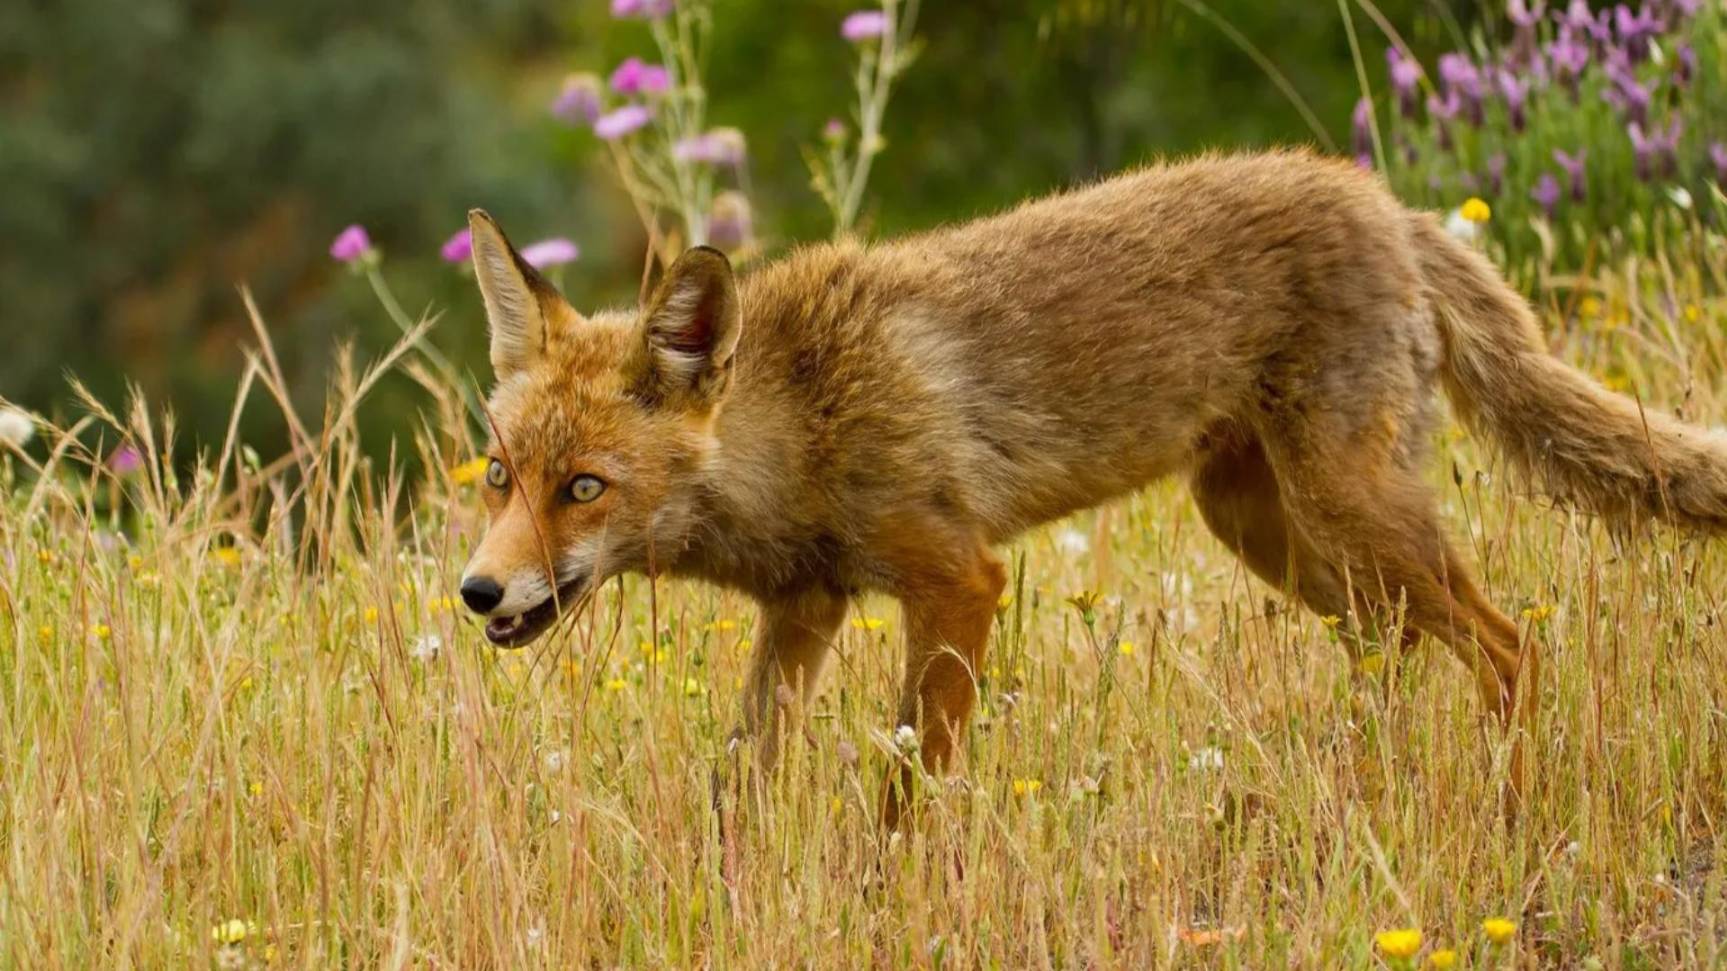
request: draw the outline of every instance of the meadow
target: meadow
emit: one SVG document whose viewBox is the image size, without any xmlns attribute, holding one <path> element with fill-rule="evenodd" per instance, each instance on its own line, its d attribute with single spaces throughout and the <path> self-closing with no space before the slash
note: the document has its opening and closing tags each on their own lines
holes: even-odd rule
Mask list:
<svg viewBox="0 0 1727 971">
<path fill-rule="evenodd" d="M 455 595 L 461 568 L 482 530 L 479 392 L 427 343 L 434 322 L 404 315 L 368 242 L 346 234 L 332 254 L 369 278 L 402 335 L 387 353 L 336 355 L 322 412 L 296 410 L 268 309 L 245 304 L 252 331 L 224 437 L 186 449 L 172 407 L 139 395 L 109 403 L 80 388 L 74 418 L 0 411 L 0 967 L 291 968 L 773 967 L 1044 968 L 1650 968 L 1727 966 L 1727 545 L 1652 527 L 1621 534 L 1544 498 L 1448 421 L 1428 471 L 1485 591 L 1541 649 L 1525 798 L 1507 812 L 1509 739 L 1482 716 L 1468 673 L 1438 644 L 1401 648 L 1398 628 L 1352 643 L 1349 618 L 1313 616 L 1253 576 L 1207 531 L 1177 480 L 1016 541 L 963 763 L 949 778 L 920 777 L 916 817 L 896 833 L 878 825 L 883 776 L 917 754 L 892 732 L 904 631 L 891 601 L 854 602 L 824 683 L 772 774 L 761 775 L 731 737 L 755 618 L 751 602 L 715 588 L 647 577 L 616 578 L 551 635 L 518 652 L 492 649 Z M 1645 404 L 1715 426 L 1727 421 L 1727 201 L 1692 151 L 1668 187 L 1632 173 L 1639 159 L 1591 90 L 1588 125 L 1540 107 L 1527 136 L 1499 103 L 1466 135 L 1416 112 L 1397 122 L 1399 83 L 1357 114 L 1357 154 L 1433 208 L 1451 208 L 1536 305 L 1555 354 Z M 754 247 L 727 136 L 703 142 L 700 86 L 687 78 L 634 127 L 605 136 L 655 250 L 725 234 L 745 263 Z M 887 2 L 887 21 L 858 36 L 856 127 L 827 134 L 810 172 L 840 234 L 853 231 L 897 73 L 891 38 L 906 8 Z M 412 380 L 424 394 L 420 421 L 387 456 L 367 452 L 358 430 L 381 385 Z M 1554 147 L 1583 137 L 1597 153 L 1583 230 L 1537 175 Z M 1521 152 L 1512 190 L 1426 178 L 1415 149 L 1448 173 L 1489 169 L 1496 138 Z M 572 76 L 552 108 L 592 125 L 625 111 L 593 76 Z M 279 416 L 290 432 L 286 452 L 260 456 L 238 431 L 258 412 Z M 679 24 L 651 21 L 665 63 L 697 65 Z M 1718 20 L 1701 70 L 1727 71 Z M 656 1 L 612 4 L 652 20 Z"/>
</svg>

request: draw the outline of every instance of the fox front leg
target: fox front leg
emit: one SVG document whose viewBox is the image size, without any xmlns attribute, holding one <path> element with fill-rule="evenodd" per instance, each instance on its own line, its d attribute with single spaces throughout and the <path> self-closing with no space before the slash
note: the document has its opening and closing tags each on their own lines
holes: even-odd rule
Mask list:
<svg viewBox="0 0 1727 971">
<path fill-rule="evenodd" d="M 845 596 L 821 588 L 763 602 L 742 697 L 743 734 L 755 741 L 760 768 L 769 769 L 777 762 L 781 740 L 788 726 L 781 724 L 780 710 L 787 699 L 807 702 L 814 692 L 825 661 L 846 610 Z"/>
</svg>

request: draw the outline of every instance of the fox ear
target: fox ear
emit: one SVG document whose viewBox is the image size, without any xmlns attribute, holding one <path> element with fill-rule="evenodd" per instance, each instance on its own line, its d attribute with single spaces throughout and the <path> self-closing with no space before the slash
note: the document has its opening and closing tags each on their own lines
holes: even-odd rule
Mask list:
<svg viewBox="0 0 1727 971">
<path fill-rule="evenodd" d="M 483 209 L 469 211 L 472 262 L 486 309 L 490 331 L 490 359 L 496 377 L 500 379 L 532 366 L 544 352 L 548 335 L 546 302 L 562 300 L 561 296 L 515 250 L 496 222 Z"/>
<path fill-rule="evenodd" d="M 729 260 L 717 249 L 701 246 L 687 251 L 673 263 L 652 299 L 644 319 L 650 389 L 656 400 L 681 400 L 697 407 L 712 406 L 723 395 L 741 330 L 741 317 L 734 276 Z"/>
</svg>

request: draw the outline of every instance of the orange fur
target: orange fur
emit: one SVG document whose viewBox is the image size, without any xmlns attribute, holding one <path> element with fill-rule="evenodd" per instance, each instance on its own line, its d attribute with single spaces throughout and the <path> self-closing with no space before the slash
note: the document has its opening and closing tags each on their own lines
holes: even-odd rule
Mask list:
<svg viewBox="0 0 1727 971">
<path fill-rule="evenodd" d="M 1600 389 L 1542 351 L 1532 314 L 1484 260 L 1350 165 L 1297 152 L 1206 159 L 1140 170 L 976 221 L 880 245 L 845 243 L 801 248 L 737 281 L 719 254 L 697 249 L 673 266 L 648 310 L 579 315 L 516 258 L 490 221 L 477 216 L 475 246 L 501 370 L 490 406 L 514 475 L 489 497 L 494 521 L 468 572 L 542 578 L 551 563 L 560 589 L 650 567 L 743 590 L 763 608 L 743 717 L 771 760 L 778 687 L 812 684 L 850 594 L 882 589 L 904 604 L 908 641 L 900 720 L 921 727 L 925 764 L 939 769 L 958 746 L 1005 575 L 991 550 L 1026 529 L 1185 472 L 1208 525 L 1254 572 L 1319 611 L 1373 623 L 1401 609 L 1411 628 L 1447 643 L 1475 673 L 1487 709 L 1509 716 L 1533 649 L 1477 589 L 1444 532 L 1419 471 L 1431 434 L 1433 386 L 1443 383 L 1468 419 L 1543 483 L 1620 521 L 1656 517 L 1707 530 L 1727 526 L 1727 446 L 1721 436 L 1681 424 Z M 606 478 L 606 494 L 585 505 L 559 498 L 581 472 Z"/>
</svg>

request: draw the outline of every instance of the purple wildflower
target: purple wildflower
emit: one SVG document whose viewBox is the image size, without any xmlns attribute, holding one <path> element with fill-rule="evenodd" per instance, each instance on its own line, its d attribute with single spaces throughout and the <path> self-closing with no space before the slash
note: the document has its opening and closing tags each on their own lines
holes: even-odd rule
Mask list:
<svg viewBox="0 0 1727 971">
<path fill-rule="evenodd" d="M 1497 152 L 1487 159 L 1487 177 L 1490 194 L 1496 197 L 1503 193 L 1505 171 L 1507 164 L 1507 156 L 1502 152 Z"/>
<path fill-rule="evenodd" d="M 1485 91 L 1480 71 L 1466 55 L 1454 52 L 1442 55 L 1438 63 L 1440 78 L 1447 92 L 1459 96 L 1462 106 L 1474 124 L 1480 125 L 1483 119 L 1482 102 Z"/>
<path fill-rule="evenodd" d="M 645 63 L 639 57 L 629 57 L 615 69 L 610 78 L 611 88 L 620 95 L 629 96 L 640 94 L 662 94 L 670 88 L 669 72 L 663 66 Z"/>
<path fill-rule="evenodd" d="M 1658 130 L 1646 131 L 1637 121 L 1628 124 L 1628 132 L 1633 144 L 1636 171 L 1640 180 L 1648 181 L 1657 175 L 1671 176 L 1677 167 L 1678 142 L 1683 130 L 1683 120 L 1675 116 L 1664 133 Z"/>
<path fill-rule="evenodd" d="M 1648 58 L 1651 39 L 1665 30 L 1665 25 L 1646 3 L 1634 15 L 1628 5 L 1621 3 L 1613 9 L 1615 30 L 1633 61 L 1639 62 Z"/>
<path fill-rule="evenodd" d="M 652 113 L 645 105 L 631 104 L 621 107 L 599 117 L 595 122 L 593 128 L 595 134 L 603 140 L 611 141 L 621 138 L 646 126 L 652 119 Z"/>
<path fill-rule="evenodd" d="M 652 19 L 667 16 L 674 10 L 674 0 L 612 0 L 610 7 L 611 15 L 616 18 L 629 18 Z"/>
<path fill-rule="evenodd" d="M 728 190 L 718 194 L 714 199 L 708 225 L 708 236 L 710 244 L 725 250 L 737 250 L 749 244 L 753 238 L 753 220 L 751 207 L 747 197 L 736 191 Z"/>
<path fill-rule="evenodd" d="M 333 240 L 329 251 L 332 258 L 340 262 L 352 264 L 360 260 L 372 251 L 372 245 L 365 228 L 356 224 L 347 227 Z"/>
<path fill-rule="evenodd" d="M 1371 169 L 1373 165 L 1373 138 L 1372 125 L 1373 115 L 1371 102 L 1364 97 L 1359 99 L 1352 114 L 1352 149 L 1358 165 L 1364 169 Z"/>
<path fill-rule="evenodd" d="M 1554 149 L 1553 158 L 1567 174 L 1571 199 L 1575 202 L 1583 202 L 1586 196 L 1587 174 L 1586 166 L 1587 160 L 1587 149 L 1579 149 L 1574 156 L 1561 149 Z"/>
<path fill-rule="evenodd" d="M 520 252 L 521 258 L 536 269 L 542 269 L 575 261 L 581 255 L 578 246 L 567 238 L 556 237 L 540 241 L 524 246 Z"/>
<path fill-rule="evenodd" d="M 1526 106 L 1528 91 L 1528 83 L 1509 70 L 1500 69 L 1496 77 L 1498 89 L 1506 104 L 1513 131 L 1522 132 L 1527 125 Z"/>
<path fill-rule="evenodd" d="M 830 142 L 839 142 L 844 140 L 847 134 L 847 128 L 844 122 L 838 118 L 829 118 L 823 128 L 823 138 Z"/>
<path fill-rule="evenodd" d="M 583 72 L 569 75 L 565 78 L 559 93 L 550 106 L 550 113 L 555 117 L 568 123 L 592 125 L 601 114 L 601 82 L 595 74 Z"/>
<path fill-rule="evenodd" d="M 1727 143 L 1715 142 L 1709 146 L 1709 155 L 1715 169 L 1717 182 L 1727 188 Z"/>
<path fill-rule="evenodd" d="M 692 161 L 734 167 L 741 165 L 745 157 L 746 143 L 742 132 L 735 128 L 717 128 L 703 134 L 682 139 L 673 145 L 672 151 L 675 158 L 685 161 Z"/>
<path fill-rule="evenodd" d="M 441 247 L 440 254 L 443 260 L 450 263 L 464 263 L 471 259 L 472 248 L 471 231 L 465 227 L 451 236 Z"/>
<path fill-rule="evenodd" d="M 1567 26 L 1562 26 L 1555 40 L 1548 45 L 1547 52 L 1554 68 L 1574 99 L 1578 96 L 1580 79 L 1590 60 L 1590 46 L 1578 38 L 1577 32 Z"/>
<path fill-rule="evenodd" d="M 1449 91 L 1444 96 L 1430 95 L 1427 100 L 1427 111 L 1437 125 L 1439 146 L 1443 150 L 1449 150 L 1452 146 L 1450 124 L 1461 111 L 1462 103 L 1457 91 Z"/>
<path fill-rule="evenodd" d="M 1607 61 L 1604 69 L 1610 82 L 1602 91 L 1602 98 L 1624 113 L 1628 121 L 1642 125 L 1647 124 L 1652 95 L 1650 89 L 1638 80 L 1624 53 L 1616 49 L 1609 49 Z"/>
<path fill-rule="evenodd" d="M 1514 35 L 1510 58 L 1512 63 L 1526 65 L 1536 58 L 1538 51 L 1536 29 L 1545 12 L 1544 0 L 1536 0 L 1533 8 L 1524 0 L 1508 0 L 1508 15 L 1514 25 Z"/>
<path fill-rule="evenodd" d="M 1417 95 L 1419 82 L 1422 72 L 1420 65 L 1413 59 L 1405 56 L 1398 47 L 1389 47 L 1386 52 L 1392 86 L 1399 101 L 1400 109 L 1405 118 L 1415 117 L 1419 103 Z"/>
<path fill-rule="evenodd" d="M 1540 177 L 1531 191 L 1531 198 L 1540 206 L 1547 217 L 1551 220 L 1561 195 L 1561 188 L 1556 178 L 1549 172 L 1544 172 Z"/>
<path fill-rule="evenodd" d="M 880 10 L 860 10 L 852 13 L 845 17 L 841 26 L 841 34 L 843 38 L 854 43 L 882 37 L 889 27 L 886 14 Z"/>
<path fill-rule="evenodd" d="M 1694 47 L 1688 43 L 1681 42 L 1675 46 L 1676 60 L 1676 65 L 1675 75 L 1677 83 L 1682 86 L 1688 85 L 1695 76 L 1697 69 L 1697 56 Z"/>
<path fill-rule="evenodd" d="M 143 454 L 135 446 L 128 444 L 121 446 L 113 451 L 109 457 L 108 462 L 109 467 L 115 474 L 123 476 L 130 475 L 141 470 L 144 464 Z"/>
</svg>

